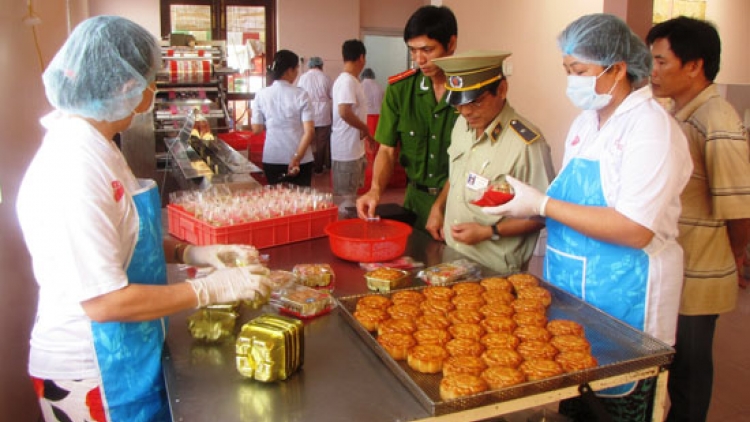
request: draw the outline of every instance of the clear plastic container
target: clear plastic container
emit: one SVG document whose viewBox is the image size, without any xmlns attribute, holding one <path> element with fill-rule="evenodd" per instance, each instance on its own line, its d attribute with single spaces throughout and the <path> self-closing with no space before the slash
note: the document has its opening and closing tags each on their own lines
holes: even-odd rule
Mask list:
<svg viewBox="0 0 750 422">
<path fill-rule="evenodd" d="M 297 284 L 289 284 L 281 289 L 272 293 L 270 304 L 276 307 L 282 312 L 302 319 L 312 318 L 329 312 L 336 305 L 330 293 L 305 286 Z"/>
<path fill-rule="evenodd" d="M 451 262 L 439 264 L 422 270 L 418 275 L 426 284 L 438 286 L 445 285 L 464 279 L 480 277 L 481 273 L 481 268 L 477 263 L 464 259 L 459 259 Z"/>
</svg>

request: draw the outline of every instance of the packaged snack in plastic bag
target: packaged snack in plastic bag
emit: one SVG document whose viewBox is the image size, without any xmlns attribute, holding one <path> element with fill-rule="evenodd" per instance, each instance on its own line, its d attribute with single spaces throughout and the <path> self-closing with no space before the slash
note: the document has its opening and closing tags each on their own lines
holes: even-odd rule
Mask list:
<svg viewBox="0 0 750 422">
<path fill-rule="evenodd" d="M 512 187 L 507 182 L 503 181 L 502 183 L 489 185 L 481 197 L 470 202 L 471 204 L 482 207 L 491 207 L 501 205 L 508 202 L 514 198 L 514 193 Z"/>
<path fill-rule="evenodd" d="M 404 286 L 408 284 L 411 278 L 411 274 L 409 271 L 395 268 L 384 267 L 380 267 L 366 273 L 365 277 L 368 289 L 384 292 L 387 292 L 396 288 Z"/>
<path fill-rule="evenodd" d="M 403 256 L 394 260 L 385 262 L 360 263 L 360 267 L 368 271 L 372 271 L 378 268 L 386 267 L 391 268 L 402 269 L 407 270 L 411 270 L 424 267 L 424 263 L 422 262 L 416 261 L 412 258 L 408 256 Z"/>
<path fill-rule="evenodd" d="M 333 291 L 334 287 L 335 277 L 334 271 L 329 264 L 296 264 L 292 271 L 298 278 L 297 282 L 305 286 L 323 289 L 329 291 Z"/>
<path fill-rule="evenodd" d="M 294 273 L 290 271 L 280 270 L 271 270 L 268 276 L 271 286 L 271 290 L 278 290 L 282 288 L 291 283 L 299 283 L 299 277 Z"/>
<path fill-rule="evenodd" d="M 439 264 L 425 269 L 419 272 L 418 277 L 422 279 L 425 283 L 432 285 L 445 285 L 460 280 L 470 278 L 475 278 L 481 276 L 481 267 L 477 263 L 464 259 L 460 259 L 451 262 Z"/>
<path fill-rule="evenodd" d="M 330 293 L 305 286 L 297 284 L 288 284 L 279 290 L 272 292 L 271 297 L 270 304 L 276 307 L 282 312 L 303 319 L 315 317 L 329 312 L 336 305 Z"/>
</svg>

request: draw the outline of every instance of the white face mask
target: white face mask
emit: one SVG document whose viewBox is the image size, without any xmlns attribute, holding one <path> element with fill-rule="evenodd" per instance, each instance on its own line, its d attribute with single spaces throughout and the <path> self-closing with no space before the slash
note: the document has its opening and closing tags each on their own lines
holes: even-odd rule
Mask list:
<svg viewBox="0 0 750 422">
<path fill-rule="evenodd" d="M 136 126 L 142 123 L 147 123 L 152 126 L 152 122 L 148 120 L 151 116 L 155 107 L 156 99 L 156 94 L 154 90 L 149 87 L 147 89 L 154 92 L 154 96 L 148 109 L 140 112 L 132 111 L 133 117 L 130 123 L 129 128 Z"/>
<path fill-rule="evenodd" d="M 151 103 L 148 109 L 139 114 L 151 114 L 153 111 L 155 107 L 156 99 L 156 90 L 152 89 L 150 85 L 145 89 L 150 90 L 153 95 Z"/>
<path fill-rule="evenodd" d="M 612 99 L 612 93 L 618 82 L 615 83 L 607 94 L 598 94 L 596 91 L 596 83 L 599 77 L 612 67 L 610 66 L 596 76 L 586 76 L 568 75 L 568 83 L 566 93 L 573 104 L 577 107 L 584 110 L 598 110 L 604 107 L 610 103 Z"/>
</svg>

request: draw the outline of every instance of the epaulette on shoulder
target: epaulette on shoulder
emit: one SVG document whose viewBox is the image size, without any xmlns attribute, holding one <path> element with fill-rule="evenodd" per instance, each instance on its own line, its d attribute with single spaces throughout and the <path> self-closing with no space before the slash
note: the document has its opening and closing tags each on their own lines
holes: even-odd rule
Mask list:
<svg viewBox="0 0 750 422">
<path fill-rule="evenodd" d="M 389 77 L 388 80 L 388 84 L 392 84 L 407 78 L 417 73 L 418 69 L 410 69 L 408 70 L 400 73 Z"/>
<path fill-rule="evenodd" d="M 531 144 L 541 137 L 539 134 L 524 124 L 524 123 L 517 119 L 512 119 L 510 125 L 519 136 L 524 140 L 526 144 Z"/>
</svg>

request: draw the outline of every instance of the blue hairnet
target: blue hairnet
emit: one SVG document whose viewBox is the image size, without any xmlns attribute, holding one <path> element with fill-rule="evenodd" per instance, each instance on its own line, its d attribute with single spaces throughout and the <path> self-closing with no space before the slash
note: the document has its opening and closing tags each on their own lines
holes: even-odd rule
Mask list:
<svg viewBox="0 0 750 422">
<path fill-rule="evenodd" d="M 322 58 L 316 56 L 312 56 L 308 61 L 308 67 L 312 68 L 313 67 L 322 67 L 324 64 Z"/>
<path fill-rule="evenodd" d="M 55 56 L 43 74 L 43 79 L 48 100 L 54 107 L 67 113 L 79 115 L 99 121 L 116 121 L 128 117 L 142 100 L 142 93 L 154 79 L 161 65 L 160 50 L 156 39 L 144 28 L 133 22 L 121 17 L 111 16 L 98 16 L 86 20 L 78 25 Z"/>
<path fill-rule="evenodd" d="M 634 82 L 640 81 L 650 76 L 652 65 L 652 60 L 650 52 L 644 42 L 628 27 L 626 23 L 614 15 L 604 14 L 591 14 L 580 17 L 565 28 L 558 37 L 558 46 L 564 55 L 569 55 L 586 62 L 603 66 L 608 66 L 621 61 L 627 63 L 627 72 Z"/>
</svg>

